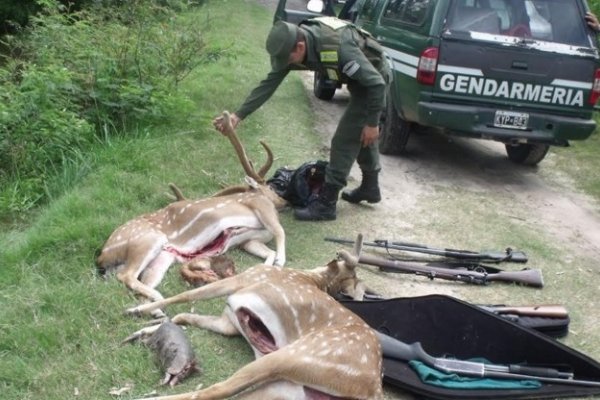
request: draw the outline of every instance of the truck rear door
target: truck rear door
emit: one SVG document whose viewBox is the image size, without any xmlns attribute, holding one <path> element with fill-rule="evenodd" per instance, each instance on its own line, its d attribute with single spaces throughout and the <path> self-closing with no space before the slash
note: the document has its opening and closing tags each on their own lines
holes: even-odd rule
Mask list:
<svg viewBox="0 0 600 400">
<path fill-rule="evenodd" d="M 449 8 L 441 38 L 435 88 L 431 101 L 497 107 L 500 111 L 496 116 L 495 126 L 517 127 L 526 122 L 519 116 L 526 116 L 529 109 L 579 118 L 590 118 L 595 99 L 591 96 L 598 59 L 595 41 L 584 20 L 585 4 L 576 0 L 454 0 Z"/>
</svg>

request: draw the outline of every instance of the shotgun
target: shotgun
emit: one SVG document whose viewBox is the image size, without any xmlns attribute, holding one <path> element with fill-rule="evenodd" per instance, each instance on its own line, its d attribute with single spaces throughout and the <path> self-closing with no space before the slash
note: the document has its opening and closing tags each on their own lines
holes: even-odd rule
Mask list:
<svg viewBox="0 0 600 400">
<path fill-rule="evenodd" d="M 528 259 L 525 253 L 508 248 L 503 252 L 476 252 L 467 250 L 445 249 L 441 249 L 430 247 L 423 245 L 405 242 L 397 242 L 385 240 L 376 240 L 373 242 L 363 242 L 364 245 L 374 247 L 410 252 L 414 252 L 456 259 L 464 261 L 486 262 L 493 263 L 507 262 L 526 263 Z M 325 237 L 325 241 L 343 244 L 354 244 L 353 240 Z"/>
<path fill-rule="evenodd" d="M 600 387 L 600 381 L 579 380 L 575 379 L 571 372 L 563 372 L 552 368 L 517 365 L 499 365 L 434 357 L 425 352 L 420 343 L 416 342 L 410 345 L 382 333 L 376 332 L 382 348 L 383 356 L 404 361 L 418 360 L 431 367 L 447 373 L 453 373 L 464 376 L 497 378 L 504 379 L 533 379 L 542 382 L 572 385 Z"/>
<path fill-rule="evenodd" d="M 490 273 L 473 270 L 466 270 L 429 266 L 391 260 L 365 253 L 363 253 L 358 258 L 359 263 L 366 264 L 379 267 L 380 270 L 386 272 L 409 273 L 426 276 L 432 280 L 436 278 L 454 281 L 461 281 L 467 283 L 483 285 L 497 281 L 515 283 L 533 287 L 543 288 L 543 278 L 540 270 L 536 269 L 524 269 L 517 271 L 503 271 L 496 273 Z"/>
</svg>

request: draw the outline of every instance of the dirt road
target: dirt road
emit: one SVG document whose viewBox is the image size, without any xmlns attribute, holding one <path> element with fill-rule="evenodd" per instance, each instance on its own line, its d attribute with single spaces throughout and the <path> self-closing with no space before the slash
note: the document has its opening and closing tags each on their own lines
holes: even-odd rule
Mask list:
<svg viewBox="0 0 600 400">
<path fill-rule="evenodd" d="M 472 302 L 526 304 L 561 303 L 569 308 L 571 320 L 570 331 L 565 343 L 600 360 L 600 334 L 596 328 L 600 322 L 600 313 L 589 311 L 599 309 L 597 294 L 600 290 L 600 267 L 596 264 L 600 257 L 600 203 L 576 190 L 571 178 L 555 169 L 556 157 L 552 152 L 536 167 L 528 168 L 509 162 L 502 144 L 488 141 L 450 137 L 429 130 L 410 137 L 404 156 L 381 156 L 382 169 L 380 179 L 383 201 L 375 205 L 352 205 L 342 201 L 338 203 L 338 220 L 335 227 L 342 232 L 362 232 L 368 240 L 379 238 L 413 241 L 439 247 L 466 245 L 469 250 L 483 250 L 483 243 L 491 246 L 490 250 L 503 250 L 505 245 L 524 250 L 530 257 L 529 267 L 543 269 L 545 284 L 544 290 L 523 289 L 510 284 L 484 288 L 452 284 L 404 275 L 361 272 L 361 277 L 374 289 L 387 297 L 414 296 L 436 293 L 452 295 Z M 302 72 L 301 76 L 315 115 L 315 130 L 323 139 L 323 151 L 316 156 L 326 157 L 331 137 L 350 94 L 345 90 L 339 90 L 332 101 L 321 101 L 312 94 L 312 72 Z M 409 394 L 386 386 L 386 398 L 391 399 L 412 399 Z M 355 165 L 348 186 L 354 187 L 360 183 L 360 172 Z M 275 0 L 258 0 L 274 9 Z"/>
<path fill-rule="evenodd" d="M 520 218 L 544 231 L 557 242 L 567 242 L 575 245 L 578 251 L 596 259 L 600 257 L 600 207 L 592 199 L 576 191 L 567 176 L 562 175 L 553 168 L 554 164 L 552 153 L 536 169 L 517 165 L 507 160 L 503 144 L 481 140 L 465 139 L 443 135 L 432 131 L 424 131 L 410 137 L 406 154 L 399 156 L 381 156 L 382 170 L 380 182 L 384 198 L 383 202 L 376 206 L 387 216 L 392 215 L 395 210 L 405 210 L 418 204 L 421 197 L 445 190 L 476 193 L 497 203 L 497 212 L 503 214 L 508 218 Z M 323 135 L 324 145 L 328 145 L 349 96 L 345 89 L 339 90 L 332 101 L 321 101 L 312 95 L 312 72 L 303 72 L 302 76 L 315 114 L 316 131 Z M 351 177 L 358 184 L 360 180 L 360 172 L 355 167 Z"/>
</svg>

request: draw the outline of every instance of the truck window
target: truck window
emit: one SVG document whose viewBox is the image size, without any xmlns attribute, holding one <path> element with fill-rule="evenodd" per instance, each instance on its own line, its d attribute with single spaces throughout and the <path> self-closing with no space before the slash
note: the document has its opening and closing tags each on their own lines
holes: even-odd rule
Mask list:
<svg viewBox="0 0 600 400">
<path fill-rule="evenodd" d="M 523 1 L 509 0 L 459 0 L 452 3 L 446 27 L 451 31 L 460 32 L 477 32 L 533 39 L 578 46 L 590 46 L 582 11 L 577 0 L 527 0 Z"/>
<path fill-rule="evenodd" d="M 360 18 L 362 21 L 371 22 L 375 20 L 376 16 L 377 2 L 378 4 L 379 0 L 366 0 L 362 1 L 358 0 L 355 5 L 362 6 L 362 9 L 359 9 L 360 14 Z"/>
<path fill-rule="evenodd" d="M 384 23 L 391 24 L 400 23 L 414 25 L 422 25 L 425 20 L 430 4 L 434 0 L 391 0 L 386 7 L 383 14 Z"/>
</svg>

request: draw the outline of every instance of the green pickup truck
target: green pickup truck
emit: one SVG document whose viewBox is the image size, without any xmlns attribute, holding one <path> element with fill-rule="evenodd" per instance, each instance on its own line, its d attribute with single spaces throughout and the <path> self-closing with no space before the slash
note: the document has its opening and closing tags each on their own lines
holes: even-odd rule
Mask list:
<svg viewBox="0 0 600 400">
<path fill-rule="evenodd" d="M 584 16 L 589 9 L 585 0 L 350 0 L 335 5 L 333 0 L 296 1 L 280 0 L 274 19 L 298 23 L 303 19 L 319 15 L 334 15 L 351 21 L 371 34 L 384 48 L 394 74 L 385 112 L 382 117 L 379 149 L 382 154 L 399 154 L 405 149 L 408 138 L 419 126 L 439 129 L 451 135 L 494 140 L 504 143 L 509 159 L 519 164 L 536 165 L 546 156 L 550 145 L 567 147 L 570 140 L 585 140 L 595 131 L 596 125 L 592 115 L 600 93 L 600 66 L 596 35 L 586 24 Z M 331 99 L 341 84 L 329 81 L 318 70 L 315 74 L 314 93 L 320 99 Z"/>
</svg>

